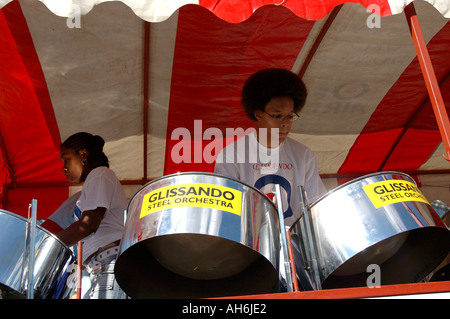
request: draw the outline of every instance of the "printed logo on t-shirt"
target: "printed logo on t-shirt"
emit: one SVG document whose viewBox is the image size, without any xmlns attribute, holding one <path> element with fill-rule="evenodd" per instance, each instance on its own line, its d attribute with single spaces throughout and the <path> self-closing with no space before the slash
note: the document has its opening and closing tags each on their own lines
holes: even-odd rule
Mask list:
<svg viewBox="0 0 450 319">
<path fill-rule="evenodd" d="M 253 170 L 258 171 L 263 171 L 272 170 L 277 171 L 278 169 L 289 170 L 293 169 L 293 164 L 291 163 L 265 163 L 267 164 L 261 163 L 256 163 L 252 165 Z"/>
<path fill-rule="evenodd" d="M 266 194 L 273 193 L 275 188 L 274 186 L 277 184 L 281 186 L 280 187 L 282 198 L 286 198 L 287 202 L 283 201 L 283 206 L 284 211 L 283 213 L 285 218 L 291 217 L 293 214 L 292 209 L 290 205 L 291 191 L 291 186 L 287 179 L 281 176 L 272 174 L 270 175 L 264 175 L 256 181 L 254 186 L 261 191 Z"/>
</svg>

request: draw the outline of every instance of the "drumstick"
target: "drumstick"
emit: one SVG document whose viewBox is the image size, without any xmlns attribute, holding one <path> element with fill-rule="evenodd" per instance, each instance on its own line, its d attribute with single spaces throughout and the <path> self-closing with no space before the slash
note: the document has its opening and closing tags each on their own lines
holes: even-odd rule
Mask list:
<svg viewBox="0 0 450 319">
<path fill-rule="evenodd" d="M 80 240 L 78 243 L 78 253 L 77 272 L 77 284 L 76 299 L 81 299 L 81 291 L 82 273 L 82 243 Z"/>
<path fill-rule="evenodd" d="M 287 229 L 286 231 L 286 235 L 288 244 L 289 260 L 290 258 L 291 269 L 293 281 L 294 292 L 298 292 L 299 290 L 295 266 L 293 261 L 294 261 L 293 251 L 292 249 L 290 232 Z"/>
</svg>

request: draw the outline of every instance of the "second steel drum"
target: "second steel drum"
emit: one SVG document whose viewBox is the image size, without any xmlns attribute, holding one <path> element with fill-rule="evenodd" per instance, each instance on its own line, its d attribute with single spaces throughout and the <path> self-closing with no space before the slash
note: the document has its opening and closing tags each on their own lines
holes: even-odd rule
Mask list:
<svg viewBox="0 0 450 319">
<path fill-rule="evenodd" d="M 29 271 L 28 254 L 26 247 L 26 237 L 27 221 L 25 218 L 4 210 L 0 210 L 0 299 L 17 298 L 26 298 L 27 292 Z M 68 264 L 74 260 L 73 254 L 67 246 L 51 233 L 39 226 L 36 226 L 36 237 L 35 246 L 33 249 L 35 257 L 33 276 L 34 274 L 34 298 L 39 299 L 44 299 L 53 298 L 58 281 L 62 279 L 64 271 Z"/>
<path fill-rule="evenodd" d="M 361 177 L 338 187 L 310 205 L 310 224 L 312 228 L 312 241 L 318 267 L 322 289 L 331 288 L 393 284 L 414 283 L 422 280 L 449 254 L 450 244 L 450 232 L 422 194 L 411 177 L 405 174 L 396 172 L 382 172 Z M 297 256 L 301 257 L 308 265 L 312 263 L 302 217 L 290 229 L 293 248 Z"/>
<path fill-rule="evenodd" d="M 181 173 L 163 177 L 149 183 L 139 190 L 129 201 L 126 224 L 118 259 L 115 268 L 116 279 L 123 290 L 132 298 L 190 298 L 226 296 L 277 292 L 279 284 L 280 227 L 276 208 L 272 201 L 258 190 L 236 180 L 213 174 L 203 173 Z"/>
</svg>

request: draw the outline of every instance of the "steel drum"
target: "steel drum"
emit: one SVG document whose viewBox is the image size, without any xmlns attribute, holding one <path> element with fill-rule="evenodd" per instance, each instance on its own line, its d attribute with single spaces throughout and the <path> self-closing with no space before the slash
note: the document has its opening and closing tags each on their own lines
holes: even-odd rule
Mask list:
<svg viewBox="0 0 450 319">
<path fill-rule="evenodd" d="M 132 298 L 188 298 L 211 297 L 277 292 L 279 285 L 280 231 L 278 215 L 274 203 L 257 189 L 235 180 L 214 174 L 202 173 L 180 173 L 166 176 L 148 183 L 131 197 L 128 207 L 126 223 L 118 258 L 115 267 L 116 280 L 124 291 Z"/>
<path fill-rule="evenodd" d="M 311 240 L 316 258 L 321 287 L 325 289 L 330 288 L 341 288 L 372 285 L 374 277 L 370 278 L 378 265 L 381 285 L 390 284 L 412 283 L 422 281 L 447 255 L 450 248 L 450 232 L 422 194 L 411 177 L 405 174 L 396 172 L 382 172 L 375 174 L 367 175 L 342 185 L 331 191 L 315 202 L 311 204 L 309 213 L 312 236 Z M 297 259 L 304 262 L 310 268 L 312 263 L 307 237 L 305 237 L 305 220 L 299 218 L 290 229 L 293 249 Z M 310 280 L 314 281 L 314 276 L 310 276 Z"/>
<path fill-rule="evenodd" d="M 26 238 L 27 220 L 10 212 L 4 210 L 0 210 L 0 298 L 5 299 L 12 298 L 26 298 L 28 287 L 29 268 L 28 267 L 28 251 L 26 248 Z M 36 237 L 34 250 L 35 254 L 34 267 L 34 298 L 39 299 L 52 298 L 55 290 L 55 286 L 62 276 L 67 265 L 74 259 L 73 254 L 68 247 L 52 234 L 39 226 L 36 226 Z"/>
</svg>

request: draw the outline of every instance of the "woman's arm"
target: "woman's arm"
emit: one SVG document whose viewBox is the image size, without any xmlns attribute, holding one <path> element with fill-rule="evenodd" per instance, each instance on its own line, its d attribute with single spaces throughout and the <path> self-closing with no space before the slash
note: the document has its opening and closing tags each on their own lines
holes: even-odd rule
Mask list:
<svg viewBox="0 0 450 319">
<path fill-rule="evenodd" d="M 97 230 L 101 222 L 106 211 L 106 208 L 102 207 L 98 207 L 94 210 L 90 210 L 82 212 L 80 219 L 72 224 L 56 236 L 63 242 L 70 247 L 74 245 L 79 241 L 88 236 Z"/>
</svg>

